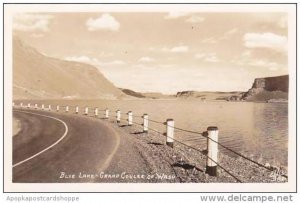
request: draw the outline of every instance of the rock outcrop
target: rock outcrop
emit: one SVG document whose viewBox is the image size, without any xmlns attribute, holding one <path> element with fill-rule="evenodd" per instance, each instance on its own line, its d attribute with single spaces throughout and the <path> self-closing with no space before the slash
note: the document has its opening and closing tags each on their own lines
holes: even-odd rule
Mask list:
<svg viewBox="0 0 300 203">
<path fill-rule="evenodd" d="M 259 78 L 255 79 L 253 84 L 251 88 L 246 92 L 242 95 L 241 100 L 258 101 L 264 101 L 280 99 L 287 99 L 288 97 L 289 83 L 289 77 L 288 75 L 285 75 L 281 76 L 263 78 Z"/>
<path fill-rule="evenodd" d="M 199 97 L 199 94 L 198 96 L 196 91 L 180 91 L 182 92 L 177 92 L 176 97 Z"/>
</svg>

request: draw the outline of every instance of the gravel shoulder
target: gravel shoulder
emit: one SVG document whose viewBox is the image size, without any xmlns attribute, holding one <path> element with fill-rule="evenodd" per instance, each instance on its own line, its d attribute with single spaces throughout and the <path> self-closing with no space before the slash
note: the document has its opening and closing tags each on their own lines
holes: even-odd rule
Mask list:
<svg viewBox="0 0 300 203">
<path fill-rule="evenodd" d="M 211 183 L 238 182 L 228 174 L 221 168 L 218 169 L 218 177 L 212 177 L 205 173 L 206 157 L 198 151 L 189 148 L 178 143 L 174 143 L 174 149 L 165 144 L 165 137 L 160 134 L 150 131 L 147 134 L 142 132 L 141 127 L 135 125 L 131 126 L 127 126 L 125 121 L 120 123 L 110 120 L 104 120 L 107 124 L 115 129 L 120 136 L 120 145 L 109 166 L 103 173 L 103 178 L 106 174 L 106 178 L 101 179 L 100 182 L 115 182 L 156 183 Z M 252 163 L 241 158 L 234 158 L 223 154 L 219 154 L 219 163 L 242 182 L 253 183 L 266 183 L 287 182 L 287 179 L 277 174 L 286 174 L 285 170 L 281 168 L 277 168 L 275 172 L 271 172 Z M 206 150 L 199 148 L 199 151 Z"/>
</svg>

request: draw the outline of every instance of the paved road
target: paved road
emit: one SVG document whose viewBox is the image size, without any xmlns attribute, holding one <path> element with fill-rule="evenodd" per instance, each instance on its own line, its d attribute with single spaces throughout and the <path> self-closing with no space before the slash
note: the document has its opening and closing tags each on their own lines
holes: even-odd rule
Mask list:
<svg viewBox="0 0 300 203">
<path fill-rule="evenodd" d="M 106 169 L 119 146 L 119 137 L 117 133 L 104 122 L 99 119 L 95 119 L 72 114 L 60 113 L 56 113 L 44 111 L 21 109 L 17 109 L 13 111 L 13 116 L 21 121 L 22 129 L 13 138 L 13 182 L 29 182 L 36 183 L 43 182 L 47 183 L 54 182 L 93 182 L 93 179 L 83 178 L 85 174 L 96 174 Z"/>
</svg>

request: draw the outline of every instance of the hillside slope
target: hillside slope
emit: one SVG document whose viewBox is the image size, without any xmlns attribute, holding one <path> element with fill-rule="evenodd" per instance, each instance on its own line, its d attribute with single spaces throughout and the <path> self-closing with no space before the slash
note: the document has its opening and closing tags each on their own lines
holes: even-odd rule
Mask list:
<svg viewBox="0 0 300 203">
<path fill-rule="evenodd" d="M 113 99 L 122 97 L 124 94 L 109 81 L 93 66 L 86 64 L 75 62 L 66 61 L 48 57 L 41 54 L 33 48 L 26 45 L 18 39 L 14 38 L 13 41 L 13 98 L 16 99 L 82 99 Z"/>
<path fill-rule="evenodd" d="M 145 97 L 142 93 L 136 92 L 132 90 L 128 89 L 118 88 L 125 94 L 133 97 L 140 98 L 145 98 Z"/>
</svg>

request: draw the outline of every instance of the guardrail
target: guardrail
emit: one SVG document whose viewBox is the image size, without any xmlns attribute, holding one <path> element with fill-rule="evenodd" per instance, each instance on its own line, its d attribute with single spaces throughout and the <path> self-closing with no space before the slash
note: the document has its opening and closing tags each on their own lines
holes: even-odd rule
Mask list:
<svg viewBox="0 0 300 203">
<path fill-rule="evenodd" d="M 218 176 L 217 167 L 222 169 L 229 175 L 238 182 L 243 182 L 238 178 L 231 172 L 227 169 L 222 166 L 218 161 L 219 146 L 242 158 L 262 168 L 272 172 L 277 169 L 268 165 L 264 165 L 226 146 L 218 141 L 219 130 L 217 126 L 209 126 L 206 131 L 202 132 L 198 132 L 180 128 L 175 127 L 175 122 L 173 118 L 169 118 L 164 122 L 154 120 L 150 119 L 148 114 L 144 114 L 141 116 L 135 116 L 131 110 L 126 113 L 122 113 L 119 109 L 114 112 L 116 113 L 115 118 L 117 123 L 123 121 L 127 122 L 128 126 L 136 125 L 137 126 L 141 126 L 143 129 L 143 133 L 148 133 L 149 131 L 153 131 L 166 138 L 166 145 L 173 148 L 174 147 L 174 143 L 182 145 L 196 151 L 200 153 L 206 157 L 206 173 L 212 176 Z M 178 130 L 184 132 L 199 135 L 207 139 L 207 151 L 202 151 L 196 148 L 174 138 L 174 130 Z M 84 107 L 64 105 L 56 105 L 56 112 L 62 111 L 66 113 L 70 112 L 69 111 L 69 107 L 74 108 L 74 113 L 79 115 L 80 108 L 85 109 L 83 114 L 87 116 L 89 113 L 89 109 L 94 109 L 94 116 L 97 117 L 99 116 L 99 112 L 103 112 L 104 118 L 109 120 L 110 110 L 108 109 L 98 109 L 98 107 Z M 164 125 L 166 128 L 166 132 L 164 133 L 157 130 L 153 128 L 149 127 L 149 123 L 154 123 Z M 27 108 L 39 109 L 37 103 L 33 106 L 28 102 Z M 52 111 L 50 104 L 47 109 L 46 109 L 44 104 L 41 104 L 41 110 L 45 110 Z M 143 123 L 138 123 L 134 121 L 134 118 L 142 118 Z M 26 108 L 21 101 L 19 105 L 20 108 Z M 288 179 L 288 176 L 284 174 L 277 174 L 279 175 L 287 179 Z M 16 105 L 13 101 L 13 107 L 16 107 Z M 122 115 L 127 117 L 126 119 L 122 118 Z"/>
</svg>

